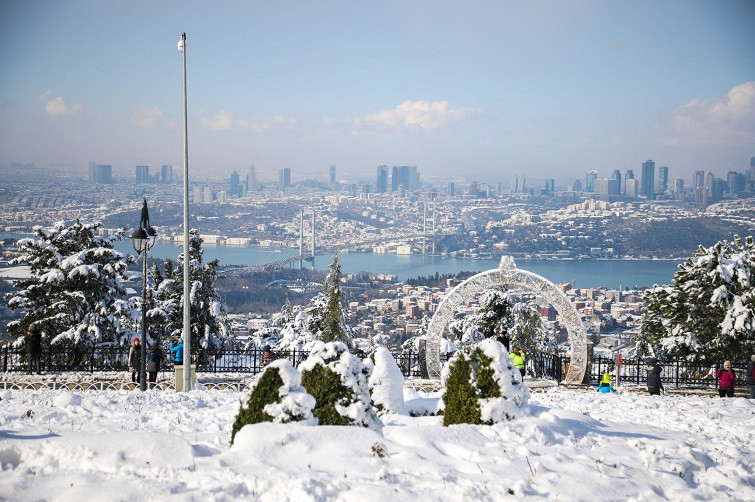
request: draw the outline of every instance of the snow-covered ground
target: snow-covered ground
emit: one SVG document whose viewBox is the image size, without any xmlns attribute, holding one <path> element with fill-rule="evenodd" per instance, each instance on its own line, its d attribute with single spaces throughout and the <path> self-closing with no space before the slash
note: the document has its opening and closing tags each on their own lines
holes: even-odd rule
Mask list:
<svg viewBox="0 0 755 502">
<path fill-rule="evenodd" d="M 231 428 L 242 394 L 230 391 L 196 391 L 180 394 L 164 391 L 36 391 L 0 390 L 0 500 L 104 501 L 109 500 L 352 500 L 357 501 L 512 500 L 524 497 L 553 500 L 755 500 L 755 400 L 694 397 L 647 396 L 629 393 L 604 394 L 558 389 L 531 395 L 529 415 L 508 423 L 491 426 L 442 426 L 442 417 L 385 416 L 382 435 L 366 428 L 268 424 L 249 425 L 240 431 L 233 446 L 229 444 Z M 434 408 L 437 403 L 431 399 L 406 403 L 410 409 Z"/>
</svg>

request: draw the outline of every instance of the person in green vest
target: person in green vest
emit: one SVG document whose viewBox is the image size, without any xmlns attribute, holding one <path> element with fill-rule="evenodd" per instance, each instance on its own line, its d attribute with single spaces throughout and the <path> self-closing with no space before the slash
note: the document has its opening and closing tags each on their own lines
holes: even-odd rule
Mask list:
<svg viewBox="0 0 755 502">
<path fill-rule="evenodd" d="M 520 372 L 523 380 L 525 373 L 525 363 L 526 359 L 523 350 L 516 348 L 509 354 L 509 358 L 513 360 L 514 365 Z"/>
</svg>

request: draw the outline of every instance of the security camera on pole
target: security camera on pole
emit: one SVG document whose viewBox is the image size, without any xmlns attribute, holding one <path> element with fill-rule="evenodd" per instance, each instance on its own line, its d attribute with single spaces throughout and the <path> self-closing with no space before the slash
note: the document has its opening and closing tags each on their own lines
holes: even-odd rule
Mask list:
<svg viewBox="0 0 755 502">
<path fill-rule="evenodd" d="M 191 391 L 191 349 L 190 316 L 190 277 L 189 268 L 190 264 L 189 253 L 189 198 L 188 147 L 187 106 L 186 51 L 186 33 L 182 33 L 181 37 L 178 43 L 178 50 L 183 53 L 183 93 L 184 115 L 184 170 L 183 174 L 184 202 L 184 212 L 183 216 L 184 236 L 183 245 L 184 249 L 183 278 L 184 287 L 183 302 L 183 334 L 184 350 L 183 359 L 184 363 L 183 380 L 183 391 Z"/>
</svg>

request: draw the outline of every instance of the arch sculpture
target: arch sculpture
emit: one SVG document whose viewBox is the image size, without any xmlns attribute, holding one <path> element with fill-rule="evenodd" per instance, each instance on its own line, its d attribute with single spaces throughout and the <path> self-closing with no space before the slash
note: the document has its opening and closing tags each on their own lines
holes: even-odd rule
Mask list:
<svg viewBox="0 0 755 502">
<path fill-rule="evenodd" d="M 540 296 L 554 306 L 566 325 L 571 346 L 571 361 L 565 380 L 566 384 L 580 384 L 583 380 L 587 365 L 586 332 L 575 307 L 553 283 L 534 273 L 517 268 L 512 257 L 502 256 L 499 268 L 486 271 L 473 276 L 457 285 L 440 303 L 428 327 L 426 350 L 426 357 L 428 373 L 431 378 L 440 378 L 441 371 L 440 348 L 440 340 L 449 323 L 453 318 L 456 308 L 465 300 L 487 289 L 501 287 L 522 289 Z"/>
</svg>

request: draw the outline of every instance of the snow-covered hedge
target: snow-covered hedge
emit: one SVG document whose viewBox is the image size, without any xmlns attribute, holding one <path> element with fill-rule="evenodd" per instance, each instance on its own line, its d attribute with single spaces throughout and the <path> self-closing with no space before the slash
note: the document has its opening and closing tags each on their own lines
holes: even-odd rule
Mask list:
<svg viewBox="0 0 755 502">
<path fill-rule="evenodd" d="M 299 365 L 302 376 L 302 384 L 315 399 L 316 403 L 313 413 L 317 418 L 320 425 L 357 425 L 380 431 L 382 425 L 371 405 L 368 381 L 373 366 L 369 359 L 366 363 L 349 352 L 347 346 L 341 342 L 317 343 L 307 360 Z"/>
<path fill-rule="evenodd" d="M 513 419 L 522 414 L 528 412 L 529 391 L 523 386 L 519 371 L 515 369 L 504 347 L 495 340 L 486 339 L 474 348 L 465 347 L 454 355 L 442 372 L 442 380 L 446 390 L 442 400 L 445 406 L 444 417 L 444 426 L 462 423 L 479 424 L 492 424 Z"/>
<path fill-rule="evenodd" d="M 301 384 L 301 373 L 286 359 L 272 361 L 259 376 L 252 383 L 249 397 L 245 407 L 243 402 L 233 425 L 231 442 L 243 425 L 265 422 L 287 423 L 297 421 L 301 421 L 315 426 L 317 419 L 311 414 L 315 406 L 315 399 L 305 391 Z"/>
</svg>

